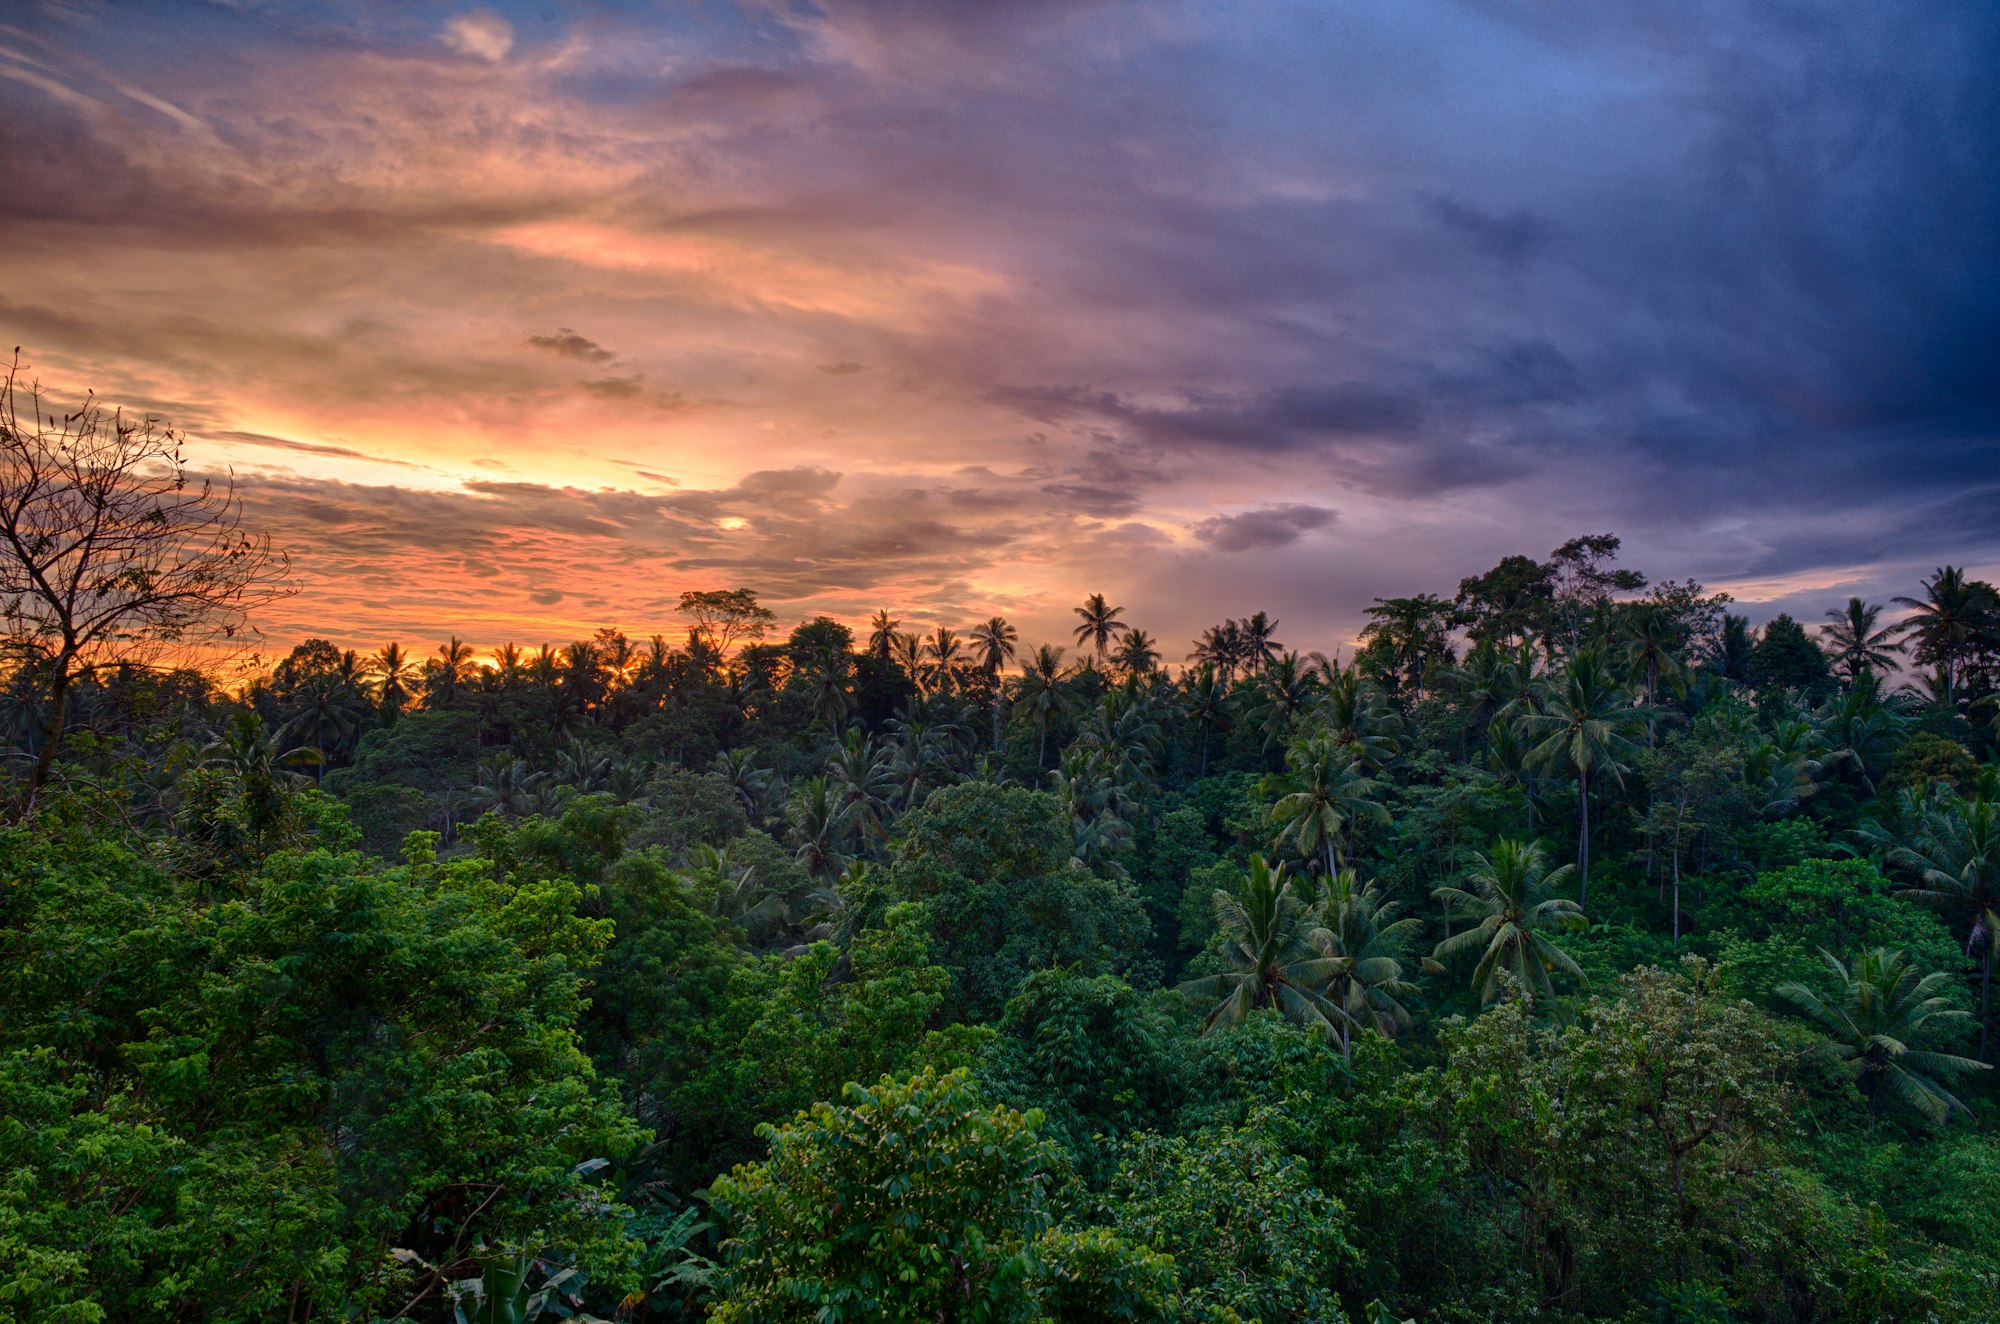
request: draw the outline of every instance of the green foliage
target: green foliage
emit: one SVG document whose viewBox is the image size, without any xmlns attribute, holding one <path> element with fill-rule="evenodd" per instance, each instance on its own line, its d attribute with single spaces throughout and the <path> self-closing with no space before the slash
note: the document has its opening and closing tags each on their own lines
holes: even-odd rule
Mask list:
<svg viewBox="0 0 2000 1324">
<path fill-rule="evenodd" d="M 1036 1240 L 1050 1225 L 1046 1202 L 1054 1158 L 1037 1132 L 1040 1115 L 984 1105 L 964 1071 L 939 1074 L 927 1070 L 903 1083 L 887 1077 L 872 1086 L 848 1084 L 841 1104 L 820 1103 L 781 1126 L 766 1127 L 770 1158 L 740 1166 L 714 1183 L 711 1197 L 730 1228 L 712 1319 L 719 1321 L 825 1321 L 899 1320 L 1030 1321 L 1039 1315 L 1032 1286 Z"/>
<path fill-rule="evenodd" d="M 963 1019 L 987 1019 L 997 1014 L 1032 970 L 1070 964 L 1087 973 L 1115 970 L 1145 941 L 1148 928 L 1144 910 L 1128 884 L 1100 878 L 1072 861 L 1069 820 L 1059 801 L 1047 794 L 977 783 L 939 789 L 904 822 L 904 835 L 889 873 L 892 898 L 923 903 L 937 958 L 955 979 L 952 1009 Z"/>
<path fill-rule="evenodd" d="M 1304 1166 L 1271 1137 L 1272 1118 L 1259 1112 L 1242 1127 L 1216 1127 L 1178 1138 L 1145 1133 L 1120 1148 L 1118 1169 L 1104 1198 L 1105 1212 L 1120 1235 L 1130 1242 L 1173 1255 L 1185 1309 L 1193 1313 L 1222 1307 L 1248 1319 L 1340 1322 L 1346 1319 L 1334 1290 L 1335 1278 L 1353 1253 L 1346 1236 L 1345 1212 L 1337 1201 L 1314 1186 Z"/>
<path fill-rule="evenodd" d="M 978 1075 L 992 1097 L 1017 1107 L 1040 1107 L 1047 1115 L 1046 1135 L 1064 1146 L 1077 1166 L 1089 1169 L 1105 1148 L 1096 1138 L 1168 1126 L 1178 1106 L 1184 1068 L 1178 1036 L 1166 1016 L 1113 976 L 1086 977 L 1067 969 L 1033 973 L 1006 1007 Z"/>
<path fill-rule="evenodd" d="M 26 1269 L 77 1319 L 191 1311 L 218 1321 L 396 1307 L 416 1282 L 388 1266 L 391 1248 L 405 1248 L 448 1275 L 484 1244 L 534 1250 L 552 1242 L 616 1280 L 627 1252 L 617 1212 L 574 1173 L 580 1163 L 629 1150 L 639 1136 L 577 1043 L 584 972 L 610 937 L 610 925 L 578 914 L 581 890 L 566 880 L 500 878 L 485 859 L 436 864 L 418 847 L 410 864 L 382 870 L 328 849 L 277 855 L 213 904 L 112 839 L 39 841 L 17 830 L 1 837 L 10 927 L 0 992 L 8 1097 L 24 1107 L 0 1134 L 0 1191 L 6 1191 Z"/>
</svg>

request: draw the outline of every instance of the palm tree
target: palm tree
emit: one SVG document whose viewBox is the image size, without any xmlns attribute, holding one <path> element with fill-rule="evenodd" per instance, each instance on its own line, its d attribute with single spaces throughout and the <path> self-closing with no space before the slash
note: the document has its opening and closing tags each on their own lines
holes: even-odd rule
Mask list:
<svg viewBox="0 0 2000 1324">
<path fill-rule="evenodd" d="M 949 694 L 957 690 L 959 661 L 963 646 L 953 630 L 940 626 L 935 629 L 932 639 L 925 644 L 925 653 L 930 661 L 930 673 L 933 679 L 933 691 Z"/>
<path fill-rule="evenodd" d="M 1112 659 L 1126 677 L 1137 679 L 1150 675 L 1157 668 L 1160 656 L 1155 639 L 1143 630 L 1132 629 L 1125 634 Z"/>
<path fill-rule="evenodd" d="M 1932 1124 L 1944 1121 L 1952 1111 L 1969 1112 L 1947 1087 L 1959 1078 L 1987 1066 L 1974 1060 L 1916 1046 L 1935 1027 L 1966 1017 L 1938 992 L 1950 979 L 1943 971 L 1920 976 L 1902 951 L 1877 948 L 1859 953 L 1850 965 L 1822 949 L 1828 986 L 1820 991 L 1794 981 L 1780 986 L 1776 992 L 1819 1025 L 1832 1041 L 1835 1055 L 1850 1065 L 1868 1105 L 1872 1126 L 1887 1099 L 1901 1100 Z"/>
<path fill-rule="evenodd" d="M 1915 878 L 1910 894 L 1958 916 L 1967 927 L 1967 953 L 1976 953 L 1980 964 L 1981 999 L 1979 1057 L 1989 1057 L 1992 973 L 1996 955 L 2000 955 L 2000 807 L 1984 797 L 1970 799 L 1936 786 L 1927 798 L 1906 790 L 1900 799 L 1898 816 L 1907 835 L 1901 840 L 1870 820 L 1860 831 L 1864 839 L 1886 847 L 1885 860 L 1893 868 Z"/>
<path fill-rule="evenodd" d="M 1259 790 L 1279 796 L 1267 812 L 1268 821 L 1282 825 L 1276 844 L 1293 848 L 1309 863 L 1322 856 L 1328 878 L 1336 877 L 1343 867 L 1345 841 L 1354 823 L 1364 819 L 1385 824 L 1390 820 L 1387 810 L 1373 798 L 1381 792 L 1380 785 L 1365 775 L 1359 758 L 1353 749 L 1337 744 L 1330 735 L 1322 733 L 1291 744 L 1286 753 L 1286 771 L 1263 779 Z"/>
<path fill-rule="evenodd" d="M 1066 674 L 1062 663 L 1064 648 L 1045 644 L 1039 647 L 1024 667 L 1016 702 L 1026 706 L 1034 716 L 1039 734 L 1037 767 L 1045 767 L 1047 736 L 1052 719 L 1068 710 L 1070 699 L 1064 682 Z"/>
<path fill-rule="evenodd" d="M 1852 685 L 1865 673 L 1886 672 L 1894 667 L 1894 655 L 1903 651 L 1903 645 L 1894 639 L 1900 627 L 1892 625 L 1876 628 L 1883 609 L 1880 605 L 1866 604 L 1862 598 L 1851 596 L 1844 609 L 1829 610 L 1824 614 L 1834 623 L 1820 627 L 1832 647 L 1836 666 Z"/>
<path fill-rule="evenodd" d="M 1240 643 L 1240 657 L 1250 674 L 1258 674 L 1284 650 L 1275 637 L 1275 631 L 1280 622 L 1270 619 L 1265 611 L 1260 610 L 1236 625 L 1236 633 Z"/>
<path fill-rule="evenodd" d="M 710 771 L 729 784 L 753 825 L 761 822 L 761 803 L 772 776 L 770 770 L 756 766 L 754 753 L 746 747 L 718 753 L 710 764 Z"/>
<path fill-rule="evenodd" d="M 797 860 L 816 878 L 827 880 L 837 877 L 845 867 L 849 857 L 842 849 L 851 812 L 827 777 L 821 775 L 795 783 L 783 809 L 788 843 L 793 846 Z"/>
<path fill-rule="evenodd" d="M 1123 607 L 1110 607 L 1102 593 L 1092 593 L 1085 601 L 1084 605 L 1075 609 L 1075 614 L 1083 621 L 1073 632 L 1078 645 L 1092 642 L 1099 663 L 1104 660 L 1109 641 L 1130 629 L 1129 625 L 1116 619 L 1124 611 Z"/>
<path fill-rule="evenodd" d="M 1813 714 L 1813 730 L 1824 751 L 1821 762 L 1826 768 L 1848 767 L 1857 775 L 1870 798 L 1877 794 L 1877 775 L 1886 769 L 1900 742 L 1899 737 L 1913 719 L 1882 702 L 1880 677 L 1865 670 L 1839 695 Z"/>
<path fill-rule="evenodd" d="M 569 786 L 581 793 L 588 794 L 607 788 L 614 763 L 610 755 L 596 752 L 579 739 L 573 737 L 558 755 L 555 773 L 556 784 Z"/>
<path fill-rule="evenodd" d="M 891 660 L 896 650 L 899 633 L 900 621 L 891 617 L 885 608 L 876 612 L 870 623 L 871 630 L 867 643 L 867 651 L 886 663 Z"/>
<path fill-rule="evenodd" d="M 1185 714 L 1196 723 L 1199 734 L 1198 777 L 1205 777 L 1210 729 L 1224 720 L 1229 713 L 1229 685 L 1213 661 L 1203 661 L 1193 675 L 1185 677 L 1182 699 Z"/>
<path fill-rule="evenodd" d="M 885 816 L 889 808 L 886 795 L 894 780 L 888 761 L 872 739 L 859 730 L 850 730 L 826 763 L 825 771 L 840 794 L 842 805 L 866 838 L 886 835 Z"/>
<path fill-rule="evenodd" d="M 400 714 L 413 697 L 412 686 L 416 678 L 416 668 L 397 643 L 392 641 L 371 657 L 367 673 L 374 682 L 374 693 L 383 710 L 392 717 Z"/>
<path fill-rule="evenodd" d="M 450 703 L 456 696 L 458 687 L 471 675 L 474 664 L 472 647 L 453 635 L 446 644 L 438 646 L 436 659 L 432 660 L 427 670 L 432 695 L 442 703 Z"/>
<path fill-rule="evenodd" d="M 1646 721 L 1648 748 L 1655 744 L 1655 717 L 1653 713 L 1662 683 L 1684 688 L 1686 676 L 1685 670 L 1677 654 L 1681 644 L 1681 631 L 1667 610 L 1655 602 L 1634 605 L 1629 614 L 1624 652 L 1626 661 L 1643 677 L 1645 703 L 1648 710 Z"/>
<path fill-rule="evenodd" d="M 1255 1010 L 1274 1008 L 1295 1022 L 1338 1039 L 1348 1023 L 1346 1013 L 1320 991 L 1337 973 L 1341 963 L 1319 955 L 1313 939 L 1318 926 L 1310 907 L 1297 895 L 1281 864 L 1272 868 L 1261 855 L 1252 855 L 1248 874 L 1237 892 L 1217 888 L 1212 895 L 1216 918 L 1234 970 L 1185 982 L 1178 990 L 1189 999 L 1216 1000 L 1204 1020 L 1204 1033 L 1218 1025 L 1239 1023 Z"/>
<path fill-rule="evenodd" d="M 1959 662 L 1985 629 L 1991 626 L 2000 607 L 1991 587 L 1980 581 L 1967 579 L 1962 568 L 1942 566 L 1924 584 L 1924 598 L 1896 597 L 1892 602 L 1912 609 L 1912 614 L 1897 628 L 1915 639 L 1915 661 L 1936 664 L 1943 683 L 1942 699 L 1947 708 L 1955 705 Z"/>
<path fill-rule="evenodd" d="M 970 632 L 976 658 L 987 674 L 992 703 L 993 748 L 997 751 L 1001 747 L 1002 733 L 1003 694 L 1000 675 L 1005 666 L 1016 654 L 1018 634 L 1015 628 L 1002 617 L 996 615 Z"/>
<path fill-rule="evenodd" d="M 897 634 L 893 640 L 894 662 L 901 668 L 912 685 L 920 693 L 927 692 L 928 668 L 925 662 L 925 649 L 922 641 L 913 634 Z"/>
<path fill-rule="evenodd" d="M 1434 893 L 1454 919 L 1473 919 L 1474 925 L 1442 941 L 1434 948 L 1433 958 L 1443 963 L 1472 950 L 1481 954 L 1471 980 L 1486 1004 L 1495 1000 L 1504 989 L 1503 974 L 1511 974 L 1525 1000 L 1552 995 L 1550 973 L 1555 970 L 1582 979 L 1582 969 L 1548 936 L 1552 930 L 1582 928 L 1586 922 L 1580 903 L 1551 894 L 1576 874 L 1575 866 L 1565 865 L 1551 873 L 1541 843 L 1501 838 L 1487 855 L 1474 854 L 1468 879 L 1473 889 L 1439 888 Z"/>
<path fill-rule="evenodd" d="M 1363 887 L 1352 870 L 1343 870 L 1332 877 L 1316 908 L 1320 925 L 1313 942 L 1323 956 L 1340 963 L 1324 989 L 1326 997 L 1345 1012 L 1348 1025 L 1392 1036 L 1410 1023 L 1410 1014 L 1400 999 L 1415 991 L 1404 979 L 1400 958 L 1422 923 L 1414 917 L 1396 918 L 1401 905 L 1387 897 L 1372 881 Z M 1351 1030 L 1340 1037 L 1344 1056 L 1351 1051 Z"/>
<path fill-rule="evenodd" d="M 1579 650 L 1562 669 L 1544 678 L 1536 688 L 1536 709 L 1519 718 L 1525 735 L 1535 742 L 1531 757 L 1545 766 L 1563 766 L 1576 773 L 1579 789 L 1579 828 L 1577 870 L 1580 903 L 1587 904 L 1590 832 L 1589 805 L 1591 775 L 1599 770 L 1620 779 L 1637 750 L 1621 731 L 1636 715 L 1630 690 L 1613 676 L 1593 648 Z"/>
<path fill-rule="evenodd" d="M 1266 659 L 1261 665 L 1255 684 L 1255 712 L 1261 717 L 1266 748 L 1289 740 L 1296 720 L 1307 711 L 1321 689 L 1318 671 L 1306 663 L 1297 652 L 1287 652 L 1274 659 Z"/>
</svg>

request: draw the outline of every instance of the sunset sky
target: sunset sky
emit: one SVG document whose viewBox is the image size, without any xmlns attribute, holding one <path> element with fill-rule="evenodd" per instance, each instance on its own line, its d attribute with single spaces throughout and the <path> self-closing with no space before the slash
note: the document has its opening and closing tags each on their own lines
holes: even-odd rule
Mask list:
<svg viewBox="0 0 2000 1324">
<path fill-rule="evenodd" d="M 1578 532 L 1618 531 L 1630 564 L 1811 618 L 1855 592 L 1883 602 L 1944 561 L 2000 569 L 2000 14 L 1985 2 L 1606 4 L 1598 0 L 1075 2 L 359 4 L 31 1 L 0 6 L 0 336 L 57 393 L 86 388 L 184 427 L 198 466 L 235 469 L 250 517 L 293 551 L 304 590 L 262 621 L 273 641 L 557 643 L 603 625 L 672 632 L 682 589 L 752 587 L 789 622 L 814 611 L 959 625 L 1006 613 L 1030 642 L 1056 637 L 1085 592 L 1102 591 L 1179 657 L 1203 624 L 1265 608 L 1295 647 L 1344 644 L 1372 596 L 1451 589 L 1508 553 L 1542 554 Z"/>
</svg>

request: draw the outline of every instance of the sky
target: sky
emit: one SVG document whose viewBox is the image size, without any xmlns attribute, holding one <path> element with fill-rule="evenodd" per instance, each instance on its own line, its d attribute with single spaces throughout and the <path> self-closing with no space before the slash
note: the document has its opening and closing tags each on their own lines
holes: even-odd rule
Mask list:
<svg viewBox="0 0 2000 1324">
<path fill-rule="evenodd" d="M 1203 625 L 1265 609 L 1293 647 L 1346 645 L 1374 596 L 1443 592 L 1514 552 L 1541 556 L 1577 533 L 1618 532 L 1626 565 L 1732 592 L 1758 619 L 1911 592 L 1935 564 L 2000 569 L 2000 8 L 1981 0 L 1605 4 L 1598 0 L 1148 0 L 488 4 L 17 0 L 0 17 L 0 337 L 56 395 L 85 390 L 181 427 L 195 466 L 235 475 L 247 519 L 291 551 L 301 591 L 261 617 L 269 641 L 558 643 L 604 626 L 674 634 L 683 589 L 751 587 L 788 623 L 812 613 L 962 627 L 1004 613 L 1030 642 L 1067 638 L 1074 603 L 1102 591 L 1176 659 Z"/>
</svg>

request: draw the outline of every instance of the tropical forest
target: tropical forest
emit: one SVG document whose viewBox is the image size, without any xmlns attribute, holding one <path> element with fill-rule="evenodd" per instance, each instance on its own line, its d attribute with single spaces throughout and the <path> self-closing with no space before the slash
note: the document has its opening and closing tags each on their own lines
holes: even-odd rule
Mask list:
<svg viewBox="0 0 2000 1324">
<path fill-rule="evenodd" d="M 265 659 L 238 649 L 293 569 L 226 486 L 191 481 L 169 434 L 93 407 L 59 418 L 21 392 L 1 432 L 7 818 L 0 850 L 0 1316 L 22 1320 L 1421 1321 L 1970 1321 L 2000 1315 L 2000 1114 L 1992 986 L 2000 920 L 2000 594 L 1951 564 L 1887 602 L 1829 601 L 1822 619 L 1748 622 L 1726 595 L 1625 564 L 1617 535 L 1589 533 L 1413 596 L 1376 599 L 1350 648 L 1304 652 L 1269 613 L 1224 603 L 1197 639 L 1170 642 L 1094 591 L 1059 638 L 1029 638 L 1001 615 L 921 628 L 889 604 L 866 620 L 782 619 L 747 585 L 684 590 L 670 619 L 566 641 L 386 641 L 367 651 L 312 637 Z"/>
</svg>

